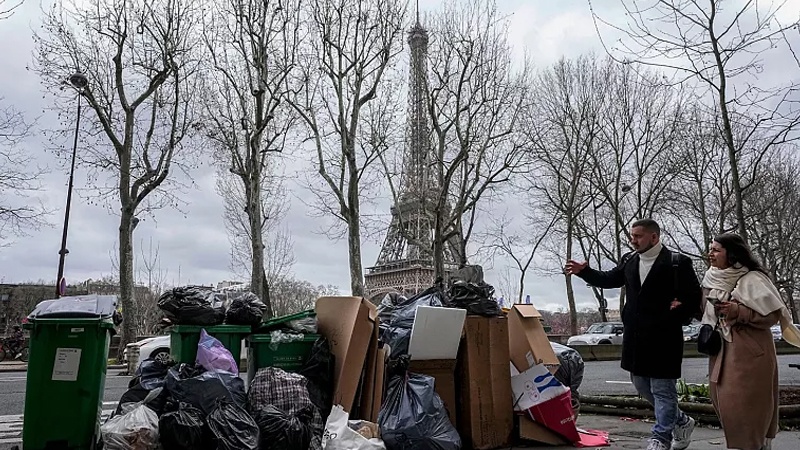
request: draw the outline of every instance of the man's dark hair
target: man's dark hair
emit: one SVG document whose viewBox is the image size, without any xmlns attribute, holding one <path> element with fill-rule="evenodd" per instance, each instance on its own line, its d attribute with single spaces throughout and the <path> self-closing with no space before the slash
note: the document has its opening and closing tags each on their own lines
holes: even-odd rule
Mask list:
<svg viewBox="0 0 800 450">
<path fill-rule="evenodd" d="M 660 235 L 661 230 L 659 224 L 655 220 L 651 219 L 641 219 L 634 222 L 630 227 L 641 227 L 650 232 Z"/>
</svg>

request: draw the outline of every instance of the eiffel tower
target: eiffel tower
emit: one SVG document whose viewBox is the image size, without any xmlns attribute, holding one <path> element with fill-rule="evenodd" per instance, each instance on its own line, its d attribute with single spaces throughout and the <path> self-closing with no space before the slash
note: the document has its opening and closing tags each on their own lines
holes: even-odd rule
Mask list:
<svg viewBox="0 0 800 450">
<path fill-rule="evenodd" d="M 434 281 L 433 247 L 436 198 L 440 188 L 435 177 L 428 115 L 426 106 L 428 98 L 427 65 L 428 31 L 420 25 L 418 4 L 416 24 L 409 31 L 408 41 L 411 52 L 410 57 L 409 100 L 403 168 L 396 203 L 391 209 L 392 219 L 375 266 L 367 268 L 365 276 L 366 296 L 378 302 L 386 293 L 395 292 L 407 295 L 412 295 L 430 287 Z M 453 241 L 445 245 L 445 270 L 456 269 L 454 254 L 456 247 Z"/>
</svg>

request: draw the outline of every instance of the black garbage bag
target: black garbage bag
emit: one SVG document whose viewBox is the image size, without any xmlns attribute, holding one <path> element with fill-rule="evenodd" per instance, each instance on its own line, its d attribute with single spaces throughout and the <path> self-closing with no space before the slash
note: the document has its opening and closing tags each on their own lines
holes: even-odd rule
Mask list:
<svg viewBox="0 0 800 450">
<path fill-rule="evenodd" d="M 552 348 L 559 360 L 559 367 L 554 375 L 556 379 L 564 385 L 570 388 L 573 409 L 576 410 L 580 407 L 580 398 L 579 389 L 583 379 L 585 364 L 579 352 L 573 348 L 554 342 L 550 342 Z"/>
<path fill-rule="evenodd" d="M 406 298 L 398 294 L 392 293 L 385 296 L 378 308 L 380 340 L 391 347 L 391 357 L 397 357 L 408 354 L 408 348 L 410 341 L 410 335 L 416 312 L 417 306 L 442 306 L 446 303 L 444 293 L 440 286 L 436 285 L 410 298 Z"/>
<path fill-rule="evenodd" d="M 175 364 L 173 363 L 167 363 L 149 358 L 142 361 L 135 372 L 134 377 L 144 388 L 151 390 L 162 386 L 170 368 Z"/>
<path fill-rule="evenodd" d="M 389 382 L 385 399 L 378 416 L 381 436 L 388 450 L 459 450 L 461 446 L 461 439 L 450 420 L 443 403 L 434 390 L 434 379 L 426 375 L 408 373 L 393 375 Z"/>
<path fill-rule="evenodd" d="M 164 385 L 165 389 L 175 401 L 188 403 L 208 414 L 216 408 L 218 399 L 226 400 L 234 403 L 239 406 L 243 407 L 248 403 L 243 380 L 233 374 L 222 372 L 204 372 L 190 378 L 182 378 L 178 371 L 173 368 L 169 370 Z"/>
<path fill-rule="evenodd" d="M 125 407 L 127 405 L 133 405 L 144 401 L 145 399 L 152 390 L 146 388 L 139 383 L 136 383 L 121 396 L 113 415 L 114 416 L 122 414 L 126 412 Z M 163 389 L 159 395 L 147 403 L 145 405 L 151 409 L 159 415 L 165 411 L 166 406 L 169 396 L 168 392 Z"/>
<path fill-rule="evenodd" d="M 321 335 L 314 344 L 309 357 L 304 366 L 297 372 L 308 380 L 307 388 L 311 402 L 315 405 L 323 417 L 327 417 L 332 409 L 334 385 L 333 382 L 335 374 L 335 358 L 331 351 L 329 340 Z"/>
<path fill-rule="evenodd" d="M 164 293 L 159 299 L 157 305 L 165 314 L 172 324 L 199 325 L 211 326 L 223 323 L 225 316 L 224 308 L 214 308 L 209 297 L 214 297 L 207 288 L 195 286 L 176 287 Z"/>
<path fill-rule="evenodd" d="M 237 292 L 229 294 L 230 305 L 228 306 L 225 320 L 227 324 L 242 325 L 256 325 L 260 324 L 267 309 L 266 305 L 252 292 Z"/>
<path fill-rule="evenodd" d="M 449 292 L 449 306 L 456 308 L 466 309 L 468 315 L 479 315 L 487 317 L 494 317 L 502 315 L 502 311 L 494 296 L 494 290 L 493 286 L 482 282 L 477 284 L 463 281 L 456 281 L 451 286 Z"/>
<path fill-rule="evenodd" d="M 159 419 L 159 438 L 164 450 L 184 450 L 207 449 L 209 448 L 204 419 L 204 414 L 200 410 L 185 403 L 181 403 L 176 411 L 163 414 Z"/>
<path fill-rule="evenodd" d="M 312 431 L 311 424 L 314 414 L 313 407 L 306 407 L 293 414 L 284 411 L 272 405 L 268 405 L 254 413 L 253 417 L 261 432 L 261 450 L 308 450 L 312 440 Z"/>
<path fill-rule="evenodd" d="M 207 416 L 207 423 L 216 444 L 216 450 L 258 450 L 260 442 L 260 432 L 259 427 L 245 409 L 225 399 L 218 399 L 216 408 Z"/>
</svg>

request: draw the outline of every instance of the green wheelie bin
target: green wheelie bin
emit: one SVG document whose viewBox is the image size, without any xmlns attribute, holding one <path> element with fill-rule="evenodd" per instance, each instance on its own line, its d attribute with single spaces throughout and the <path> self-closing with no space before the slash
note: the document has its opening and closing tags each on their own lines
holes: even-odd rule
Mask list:
<svg viewBox="0 0 800 450">
<path fill-rule="evenodd" d="M 237 365 L 240 365 L 241 345 L 242 340 L 252 332 L 252 327 L 248 325 L 229 325 L 224 325 L 205 326 L 195 325 L 172 325 L 170 332 L 170 338 L 171 356 L 175 362 L 191 364 L 195 363 L 196 359 L 201 330 L 204 329 L 209 335 L 214 337 L 220 341 L 226 349 L 230 351 Z"/>
<path fill-rule="evenodd" d="M 23 426 L 23 449 L 28 450 L 88 450 L 99 448 L 100 435 L 99 430 L 110 340 L 121 318 L 116 314 L 117 296 L 85 295 L 42 301 L 29 316 L 24 327 L 30 331 L 29 356 Z"/>
</svg>

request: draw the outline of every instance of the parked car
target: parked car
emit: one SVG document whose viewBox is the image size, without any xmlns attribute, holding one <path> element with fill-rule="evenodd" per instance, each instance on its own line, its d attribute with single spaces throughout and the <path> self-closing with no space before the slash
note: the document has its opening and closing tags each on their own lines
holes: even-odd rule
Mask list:
<svg viewBox="0 0 800 450">
<path fill-rule="evenodd" d="M 620 322 L 599 322 L 591 325 L 584 334 L 573 336 L 569 338 L 567 344 L 568 346 L 577 345 L 601 345 L 622 344 L 623 324 Z"/>
<path fill-rule="evenodd" d="M 691 342 L 696 341 L 699 335 L 701 324 L 697 323 L 695 324 L 691 324 L 683 327 L 683 336 L 685 342 Z"/>
<path fill-rule="evenodd" d="M 774 341 L 778 341 L 782 340 L 782 330 L 780 324 L 776 324 L 770 328 L 773 338 Z"/>
<path fill-rule="evenodd" d="M 127 362 L 128 358 L 128 352 L 131 347 L 139 347 L 139 361 L 140 361 L 150 358 L 157 360 L 167 362 L 170 358 L 170 336 L 168 335 L 147 338 L 127 345 L 123 352 L 123 356 Z"/>
</svg>

